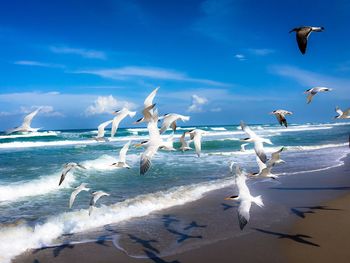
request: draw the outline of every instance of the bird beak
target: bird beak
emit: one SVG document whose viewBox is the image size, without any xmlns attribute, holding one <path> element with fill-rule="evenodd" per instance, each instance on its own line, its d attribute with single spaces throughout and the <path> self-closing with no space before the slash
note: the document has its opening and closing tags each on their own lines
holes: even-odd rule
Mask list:
<svg viewBox="0 0 350 263">
<path fill-rule="evenodd" d="M 142 144 L 140 143 L 136 143 L 138 144 L 134 144 L 134 148 L 135 146 L 137 148 L 142 146 Z"/>
</svg>

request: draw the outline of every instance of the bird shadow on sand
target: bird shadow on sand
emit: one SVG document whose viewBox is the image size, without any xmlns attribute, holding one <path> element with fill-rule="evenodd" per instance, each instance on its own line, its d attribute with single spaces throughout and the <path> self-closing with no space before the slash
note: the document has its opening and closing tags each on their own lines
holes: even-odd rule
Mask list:
<svg viewBox="0 0 350 263">
<path fill-rule="evenodd" d="M 165 228 L 167 228 L 173 223 L 177 223 L 181 221 L 177 219 L 174 215 L 166 214 L 167 215 L 163 215 L 162 218 L 163 223 Z"/>
<path fill-rule="evenodd" d="M 315 191 L 324 190 L 350 190 L 350 187 L 348 186 L 342 186 L 338 187 L 270 187 L 270 189 L 277 190 L 298 191 L 308 191 L 317 190 Z"/>
<path fill-rule="evenodd" d="M 305 218 L 307 216 L 304 214 L 314 214 L 315 212 L 315 210 L 319 210 L 336 211 L 340 211 L 343 209 L 330 208 L 326 206 L 306 206 L 304 207 L 294 207 L 290 209 L 292 213 L 301 218 Z"/>
<path fill-rule="evenodd" d="M 228 210 L 232 208 L 236 208 L 239 206 L 235 205 L 232 205 L 224 203 L 221 203 L 221 205 L 223 209 L 223 211 L 224 211 Z"/>
<path fill-rule="evenodd" d="M 181 263 L 177 260 L 173 261 L 166 261 L 161 258 L 151 251 L 147 250 L 143 250 L 146 256 L 155 263 Z"/>
<path fill-rule="evenodd" d="M 191 235 L 184 233 L 180 232 L 170 228 L 166 228 L 166 230 L 170 233 L 174 234 L 174 235 L 178 236 L 177 243 L 181 243 L 189 239 L 200 239 L 204 238 L 200 235 Z"/>
<path fill-rule="evenodd" d="M 271 235 L 277 236 L 277 238 L 282 239 L 289 239 L 298 243 L 318 247 L 320 247 L 321 246 L 317 244 L 310 241 L 306 240 L 306 238 L 313 238 L 310 236 L 301 234 L 297 234 L 293 235 L 282 233 L 265 230 L 257 228 L 252 228 L 259 232 Z"/>
<path fill-rule="evenodd" d="M 71 249 L 75 248 L 74 247 L 74 245 L 69 243 L 66 243 L 58 246 L 52 247 L 46 247 L 38 249 L 35 249 L 33 252 L 33 254 L 35 254 L 43 250 L 50 249 L 52 249 L 52 252 L 54 257 L 58 257 L 60 253 L 64 250 L 68 248 Z"/>
<path fill-rule="evenodd" d="M 131 234 L 128 234 L 129 238 L 135 242 L 136 243 L 138 243 L 143 246 L 143 247 L 148 250 L 143 250 L 146 251 L 152 251 L 158 254 L 160 253 L 158 249 L 150 243 L 158 243 L 158 241 L 154 239 L 146 240 L 148 239 L 143 239 Z"/>
</svg>

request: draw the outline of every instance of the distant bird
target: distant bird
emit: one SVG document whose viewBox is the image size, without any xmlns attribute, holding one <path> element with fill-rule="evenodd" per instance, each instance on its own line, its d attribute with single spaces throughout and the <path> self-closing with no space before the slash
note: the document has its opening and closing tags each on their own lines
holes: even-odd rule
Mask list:
<svg viewBox="0 0 350 263">
<path fill-rule="evenodd" d="M 242 141 L 251 142 L 255 143 L 254 144 L 254 149 L 256 154 L 260 159 L 263 163 L 266 163 L 267 159 L 263 146 L 263 143 L 273 144 L 272 143 L 269 139 L 265 139 L 259 136 L 254 132 L 242 121 L 241 120 L 241 125 L 240 123 L 242 130 L 250 137 L 242 139 Z"/>
<path fill-rule="evenodd" d="M 181 144 L 180 148 L 179 148 L 182 152 L 193 149 L 189 146 L 189 144 L 190 140 L 189 143 L 187 140 L 186 142 L 185 135 L 186 137 L 186 132 L 184 132 L 179 139 Z"/>
<path fill-rule="evenodd" d="M 79 168 L 86 169 L 83 165 L 72 162 L 68 163 L 66 163 L 63 168 L 63 170 L 60 178 L 59 185 L 60 186 L 64 180 L 69 171 L 73 170 L 71 169 Z"/>
<path fill-rule="evenodd" d="M 77 195 L 82 191 L 88 191 L 91 189 L 86 187 L 88 185 L 85 183 L 81 183 L 81 185 L 75 188 L 75 189 L 71 194 L 69 204 L 69 208 L 72 208 L 72 206 L 74 202 Z"/>
<path fill-rule="evenodd" d="M 310 104 L 312 100 L 314 95 L 315 95 L 319 92 L 324 92 L 331 91 L 332 89 L 325 87 L 316 87 L 309 89 L 304 92 L 306 94 L 308 94 L 307 99 L 307 104 Z"/>
<path fill-rule="evenodd" d="M 23 122 L 21 125 L 21 126 L 11 129 L 7 131 L 6 130 L 6 134 L 9 134 L 17 132 L 35 132 L 39 130 L 41 128 L 33 128 L 31 127 L 31 123 L 33 119 L 41 109 L 41 107 L 39 107 L 39 108 L 29 114 L 24 117 Z"/>
<path fill-rule="evenodd" d="M 240 202 L 238 209 L 238 217 L 240 229 L 243 230 L 243 229 L 248 222 L 249 222 L 250 216 L 249 212 L 251 207 L 251 204 L 254 203 L 260 207 L 264 206 L 262 199 L 260 195 L 255 197 L 253 197 L 250 193 L 249 189 L 246 184 L 246 181 L 247 177 L 243 174 L 242 173 L 237 176 L 236 177 L 236 184 L 238 188 L 239 194 L 239 196 L 235 195 L 225 198 L 225 200 L 232 200 Z"/>
<path fill-rule="evenodd" d="M 160 87 L 158 87 L 152 91 L 146 98 L 144 101 L 144 108 L 142 112 L 143 116 L 143 117 L 137 120 L 134 124 L 142 123 L 143 122 L 147 122 L 151 120 L 152 118 L 153 113 L 153 109 L 155 106 L 155 104 L 153 102 L 154 97 L 156 96 L 157 92 Z"/>
<path fill-rule="evenodd" d="M 349 108 L 343 112 L 338 106 L 337 106 L 335 110 L 338 114 L 338 116 L 335 116 L 335 119 L 349 119 L 350 117 L 350 108 Z"/>
<path fill-rule="evenodd" d="M 287 121 L 285 117 L 285 115 L 292 115 L 293 113 L 289 111 L 283 110 L 279 109 L 281 110 L 275 110 L 270 113 L 271 114 L 275 115 L 278 121 L 281 126 L 284 125 L 286 127 L 288 126 Z"/>
<path fill-rule="evenodd" d="M 312 31 L 313 32 L 320 32 L 324 31 L 324 27 L 318 27 L 306 26 L 302 26 L 304 27 L 300 27 L 292 29 L 289 33 L 294 32 L 296 32 L 296 38 L 298 45 L 299 48 L 302 54 L 305 54 L 306 51 L 308 38 Z"/>
<path fill-rule="evenodd" d="M 176 121 L 178 120 L 187 121 L 191 118 L 188 116 L 181 115 L 179 114 L 172 113 L 170 114 L 164 114 L 166 115 L 162 116 L 163 122 L 160 130 L 160 134 L 164 133 L 171 125 L 172 130 L 175 132 L 176 130 Z"/>
<path fill-rule="evenodd" d="M 111 166 L 117 167 L 130 169 L 130 167 L 126 162 L 126 154 L 129 148 L 131 141 L 127 142 L 122 148 L 119 153 L 119 158 L 118 162 L 112 164 Z"/>
<path fill-rule="evenodd" d="M 158 127 L 158 115 L 157 111 L 155 111 L 152 117 L 149 121 L 147 127 L 149 134 L 149 140 L 147 140 L 135 145 L 136 147 L 140 146 L 144 146 L 146 148 L 144 152 L 141 154 L 140 165 L 140 174 L 143 175 L 148 171 L 151 165 L 151 161 L 152 159 L 159 149 L 159 148 L 171 150 L 169 149 L 172 148 L 172 140 L 170 141 L 163 141 L 160 135 Z"/>
<path fill-rule="evenodd" d="M 201 154 L 201 140 L 204 133 L 205 135 L 205 131 L 200 129 L 194 129 L 187 132 L 188 133 L 190 134 L 190 139 L 193 140 L 195 148 L 196 153 L 199 158 Z"/>
<path fill-rule="evenodd" d="M 104 137 L 105 133 L 105 128 L 110 124 L 114 121 L 113 120 L 109 120 L 109 121 L 104 122 L 99 125 L 98 128 L 98 132 L 97 136 L 96 136 L 93 138 L 97 141 L 106 141 L 108 140 Z"/>
<path fill-rule="evenodd" d="M 241 152 L 245 152 L 246 151 L 245 146 L 249 144 L 250 143 L 243 143 L 242 145 L 241 143 L 240 150 Z"/>
<path fill-rule="evenodd" d="M 89 212 L 89 216 L 90 216 L 96 203 L 98 200 L 99 199 L 103 196 L 107 196 L 111 195 L 102 191 L 97 191 L 92 193 L 92 197 L 90 201 Z"/>
<path fill-rule="evenodd" d="M 123 108 L 122 110 L 116 111 L 112 113 L 116 115 L 113 119 L 111 133 L 111 137 L 115 137 L 114 136 L 118 128 L 121 121 L 128 116 L 132 118 L 136 115 L 136 112 L 129 111 L 127 108 Z"/>
</svg>

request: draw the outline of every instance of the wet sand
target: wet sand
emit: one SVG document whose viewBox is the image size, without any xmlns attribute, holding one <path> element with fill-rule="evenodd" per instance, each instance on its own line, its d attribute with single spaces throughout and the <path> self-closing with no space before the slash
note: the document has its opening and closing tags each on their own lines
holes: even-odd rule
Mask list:
<svg viewBox="0 0 350 263">
<path fill-rule="evenodd" d="M 252 207 L 251 220 L 243 232 L 239 230 L 236 212 L 236 205 L 222 199 L 233 193 L 235 189 L 227 188 L 213 191 L 200 200 L 154 213 L 149 216 L 106 228 L 110 235 L 102 235 L 97 241 L 83 244 L 68 243 L 62 246 L 29 251 L 17 257 L 14 262 L 18 263 L 75 262 L 105 262 L 160 262 L 283 262 L 348 262 L 350 252 L 347 248 L 350 243 L 350 230 L 349 226 L 350 214 L 350 160 L 349 155 L 345 160 L 345 165 L 327 170 L 311 173 L 304 173 L 281 178 L 279 182 L 260 182 L 251 187 L 254 194 L 262 194 L 265 204 L 265 208 Z"/>
</svg>

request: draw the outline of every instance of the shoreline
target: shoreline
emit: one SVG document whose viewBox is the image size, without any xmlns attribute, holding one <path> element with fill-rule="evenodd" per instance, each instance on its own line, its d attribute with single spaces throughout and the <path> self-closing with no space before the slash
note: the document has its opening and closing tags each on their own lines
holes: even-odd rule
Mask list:
<svg viewBox="0 0 350 263">
<path fill-rule="evenodd" d="M 336 207 L 341 206 L 350 198 L 350 179 L 347 175 L 350 169 L 350 154 L 342 159 L 344 165 L 318 172 L 308 172 L 291 176 L 281 177 L 281 183 L 276 185 L 271 182 L 255 184 L 253 188 L 254 193 L 263 192 L 263 197 L 267 201 L 264 210 L 252 206 L 251 219 L 244 231 L 239 231 L 235 205 L 229 202 L 224 202 L 223 198 L 231 194 L 234 190 L 230 187 L 212 191 L 200 199 L 181 206 L 176 206 L 152 213 L 150 216 L 135 219 L 130 222 L 123 222 L 115 226 L 108 226 L 112 235 L 101 238 L 94 242 L 76 244 L 68 242 L 61 246 L 28 251 L 16 257 L 13 261 L 17 263 L 28 262 L 85 262 L 171 262 L 177 261 L 182 262 L 211 262 L 218 259 L 222 262 L 232 262 L 232 260 L 262 262 L 282 262 L 287 255 L 291 262 L 300 262 L 292 257 L 300 243 L 305 247 L 304 241 L 317 244 L 313 237 L 319 242 L 317 235 L 293 236 L 299 234 L 303 235 L 307 229 L 302 228 L 304 223 L 313 220 L 317 220 L 319 226 L 328 226 L 332 230 L 337 223 L 337 218 L 333 218 L 332 225 L 317 215 L 325 213 L 332 213 L 339 214 L 341 210 L 327 210 L 320 207 L 332 207 L 335 201 Z M 111 240 L 118 238 L 118 242 L 114 246 Z M 190 231 L 183 231 L 192 224 Z M 254 247 L 253 255 L 248 247 Z M 333 231 L 341 231 L 340 226 Z M 303 213 L 306 219 L 300 218 Z M 184 241 L 178 242 L 182 236 Z M 280 217 L 276 221 L 273 217 Z M 312 223 L 307 226 L 311 229 Z"/>
</svg>

